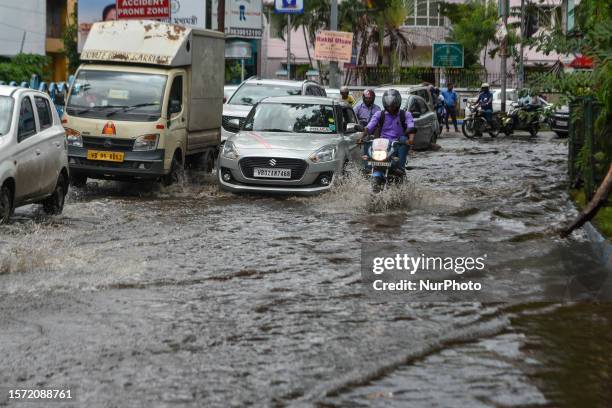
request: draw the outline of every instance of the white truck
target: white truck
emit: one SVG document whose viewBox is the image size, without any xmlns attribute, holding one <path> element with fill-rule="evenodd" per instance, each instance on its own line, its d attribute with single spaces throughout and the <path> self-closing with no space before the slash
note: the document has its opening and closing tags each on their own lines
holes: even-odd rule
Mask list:
<svg viewBox="0 0 612 408">
<path fill-rule="evenodd" d="M 178 180 L 187 160 L 191 159 L 205 162 L 210 169 L 219 145 L 224 93 L 224 34 L 215 31 L 191 29 L 181 26 L 152 21 L 132 20 L 120 20 L 93 24 L 80 58 L 85 62 L 79 67 L 69 93 L 62 123 L 66 131 L 71 182 L 79 187 L 85 185 L 87 178 L 110 179 L 158 179 L 169 185 Z"/>
</svg>

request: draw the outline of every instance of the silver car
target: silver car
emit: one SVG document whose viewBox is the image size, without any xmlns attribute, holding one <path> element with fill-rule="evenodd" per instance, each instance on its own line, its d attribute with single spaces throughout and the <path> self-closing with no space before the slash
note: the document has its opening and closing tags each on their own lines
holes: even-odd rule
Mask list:
<svg viewBox="0 0 612 408">
<path fill-rule="evenodd" d="M 330 189 L 349 161 L 360 159 L 361 153 L 357 142 L 361 136 L 363 129 L 359 124 L 352 108 L 346 103 L 329 98 L 298 96 L 266 98 L 254 107 L 242 125 L 240 132 L 228 138 L 221 151 L 218 164 L 218 178 L 222 189 L 235 192 L 256 192 L 271 193 L 312 194 Z"/>
<path fill-rule="evenodd" d="M 56 109 L 48 95 L 34 90 L 0 85 L 0 224 L 8 222 L 11 214 L 16 207 L 32 203 L 41 203 L 45 212 L 52 214 L 58 214 L 62 212 L 65 197 L 68 190 L 68 161 L 66 148 L 65 133 Z"/>
</svg>

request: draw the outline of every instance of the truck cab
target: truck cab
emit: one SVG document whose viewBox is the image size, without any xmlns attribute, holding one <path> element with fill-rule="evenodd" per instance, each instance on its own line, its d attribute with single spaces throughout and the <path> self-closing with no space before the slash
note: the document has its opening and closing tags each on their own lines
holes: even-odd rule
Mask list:
<svg viewBox="0 0 612 408">
<path fill-rule="evenodd" d="M 85 185 L 87 178 L 114 179 L 158 179 L 170 184 L 177 180 L 186 160 L 191 157 L 212 160 L 219 146 L 223 98 L 224 35 L 217 32 L 206 30 L 194 30 L 179 26 L 157 22 L 130 20 L 94 24 L 83 50 L 81 59 L 85 61 L 79 68 L 69 93 L 62 122 L 66 132 L 71 179 L 74 185 Z"/>
</svg>

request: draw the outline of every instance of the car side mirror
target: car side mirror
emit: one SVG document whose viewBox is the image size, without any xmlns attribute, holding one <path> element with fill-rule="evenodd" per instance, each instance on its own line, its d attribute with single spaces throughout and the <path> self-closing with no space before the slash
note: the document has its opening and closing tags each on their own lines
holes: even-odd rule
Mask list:
<svg viewBox="0 0 612 408">
<path fill-rule="evenodd" d="M 234 129 L 239 130 L 240 126 L 240 123 L 239 119 L 237 119 L 233 118 L 235 119 L 230 119 L 228 122 L 229 127 L 233 128 Z"/>
<path fill-rule="evenodd" d="M 461 100 L 465 103 L 466 103 L 468 102 L 468 98 L 463 98 L 463 100 Z"/>
<path fill-rule="evenodd" d="M 351 133 L 362 132 L 364 131 L 364 127 L 362 125 L 355 123 L 348 123 L 346 127 L 346 133 Z"/>
<path fill-rule="evenodd" d="M 168 108 L 169 115 L 175 114 L 181 112 L 182 109 L 181 102 L 177 100 L 172 100 L 170 101 L 169 110 Z"/>
</svg>

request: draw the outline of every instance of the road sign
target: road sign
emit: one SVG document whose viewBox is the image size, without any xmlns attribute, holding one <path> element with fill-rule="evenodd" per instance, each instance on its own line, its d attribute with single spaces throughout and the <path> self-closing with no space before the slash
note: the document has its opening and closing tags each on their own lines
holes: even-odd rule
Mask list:
<svg viewBox="0 0 612 408">
<path fill-rule="evenodd" d="M 275 0 L 275 13 L 280 14 L 304 14 L 304 0 Z"/>
<path fill-rule="evenodd" d="M 464 64 L 464 54 L 463 45 L 456 43 L 434 43 L 432 46 L 432 67 L 437 68 L 463 68 Z"/>
</svg>

